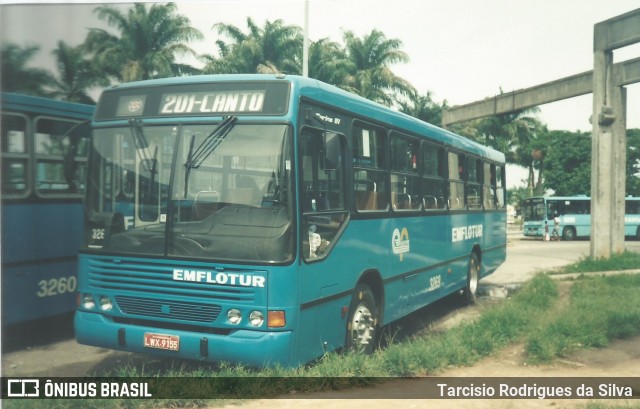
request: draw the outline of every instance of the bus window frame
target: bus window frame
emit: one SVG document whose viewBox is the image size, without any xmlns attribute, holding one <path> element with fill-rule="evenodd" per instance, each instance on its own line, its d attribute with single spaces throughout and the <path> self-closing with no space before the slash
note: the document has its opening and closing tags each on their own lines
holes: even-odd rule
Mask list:
<svg viewBox="0 0 640 409">
<path fill-rule="evenodd" d="M 421 191 L 423 204 L 423 211 L 426 215 L 443 213 L 448 211 L 448 159 L 447 150 L 444 145 L 431 140 L 421 140 L 420 153 L 419 158 L 422 182 L 423 186 Z M 432 208 L 426 205 L 425 200 L 427 197 L 425 185 L 428 181 L 440 185 L 442 196 L 442 207 L 438 207 L 437 200 L 434 196 L 428 195 L 436 200 L 436 208 Z M 437 174 L 433 174 L 427 173 L 425 163 L 426 159 L 425 152 L 429 147 L 435 150 L 436 156 L 440 156 L 437 170 Z"/>
<path fill-rule="evenodd" d="M 54 199 L 80 199 L 84 198 L 86 187 L 75 192 L 69 192 L 70 186 L 69 182 L 65 181 L 68 185 L 66 189 L 54 190 L 56 189 L 38 189 L 38 166 L 40 163 L 51 164 L 61 164 L 64 173 L 65 169 L 66 151 L 59 154 L 47 154 L 37 152 L 36 136 L 38 135 L 38 123 L 42 120 L 47 120 L 71 124 L 70 128 L 66 131 L 74 130 L 73 127 L 81 125 L 84 121 L 71 118 L 50 116 L 51 115 L 37 115 L 32 118 L 33 127 L 32 136 L 32 154 L 33 160 L 32 164 L 33 186 L 33 191 L 35 195 L 41 198 Z M 79 164 L 84 164 L 85 170 L 84 169 L 85 176 L 88 171 L 88 150 L 85 156 L 77 155 L 73 156 L 73 161 Z M 70 139 L 70 135 L 66 133 L 61 135 L 45 134 L 50 136 L 63 136 Z"/>
<path fill-rule="evenodd" d="M 34 168 L 34 156 L 33 141 L 31 136 L 33 133 L 33 118 L 25 114 L 11 111 L 2 111 L 1 116 L 5 115 L 12 116 L 24 119 L 24 123 L 25 127 L 23 136 L 24 152 L 10 152 L 2 150 L 0 153 L 4 167 L 5 161 L 18 162 L 24 162 L 24 177 L 25 189 L 19 193 L 8 193 L 2 192 L 3 199 L 26 199 L 34 193 L 34 178 L 33 174 Z M 3 188 L 4 186 L 4 178 L 3 180 Z"/>
<path fill-rule="evenodd" d="M 483 190 L 483 168 L 482 164 L 483 162 L 480 157 L 470 154 L 466 154 L 465 157 L 466 166 L 465 197 L 466 209 L 471 212 L 480 212 L 484 210 L 484 206 L 482 194 Z M 475 205 L 471 205 L 470 194 L 473 187 L 478 194 L 474 197 L 476 201 Z M 472 163 L 474 164 L 475 172 L 475 180 L 471 180 L 470 176 L 471 174 Z"/>
<path fill-rule="evenodd" d="M 396 130 L 391 130 L 389 133 L 388 143 L 389 147 L 389 170 L 390 178 L 389 191 L 391 208 L 392 212 L 397 214 L 420 213 L 423 209 L 422 180 L 422 174 L 420 157 L 421 153 L 421 142 L 419 138 Z M 400 169 L 395 167 L 394 148 L 394 140 L 403 140 L 414 146 L 413 158 L 407 164 L 408 168 Z M 403 178 L 407 186 L 413 186 L 411 192 L 405 192 L 399 193 L 395 188 L 394 177 Z M 405 208 L 398 205 L 400 194 L 406 195 L 407 201 L 411 207 Z M 413 207 L 413 203 L 417 203 L 417 207 Z"/>
<path fill-rule="evenodd" d="M 352 177 L 350 190 L 353 197 L 352 207 L 353 213 L 362 218 L 370 217 L 375 218 L 383 217 L 389 213 L 391 207 L 390 186 L 389 155 L 389 130 L 383 126 L 378 125 L 360 118 L 355 118 L 352 122 L 349 129 L 349 137 L 347 145 L 348 150 L 347 157 L 349 162 L 348 167 L 348 172 Z M 364 130 L 374 130 L 379 133 L 382 140 L 376 148 L 382 150 L 381 158 L 384 162 L 382 167 L 366 166 L 355 163 L 356 157 L 354 154 L 354 142 L 355 134 L 357 129 Z M 356 191 L 363 191 L 361 190 L 356 190 L 356 183 L 360 180 L 365 184 L 367 180 L 363 179 L 357 179 L 356 174 L 361 171 L 366 172 L 372 172 L 383 179 L 385 185 L 383 191 L 377 190 L 377 185 L 373 191 L 363 190 L 366 192 L 377 192 L 382 194 L 374 196 L 383 198 L 385 202 L 385 208 L 364 209 L 358 208 L 358 202 L 356 198 Z M 377 182 L 373 181 L 374 185 Z"/>
<path fill-rule="evenodd" d="M 350 218 L 349 187 L 349 180 L 347 170 L 347 158 L 348 142 L 344 133 L 315 126 L 307 125 L 301 125 L 298 134 L 299 149 L 298 159 L 300 170 L 298 177 L 299 203 L 296 207 L 300 215 L 301 225 L 299 242 L 301 257 L 305 264 L 309 264 L 319 262 L 327 258 L 331 253 L 347 226 Z M 342 156 L 339 172 L 341 177 L 342 208 L 314 209 L 312 203 L 307 211 L 305 200 L 307 189 L 305 185 L 305 168 L 303 134 L 319 134 L 323 140 L 330 131 L 339 140 Z M 311 254 L 310 249 L 311 236 L 316 234 L 320 241 L 320 248 Z M 316 231 L 318 226 L 329 230 L 329 236 L 324 231 L 324 236 Z M 318 166 L 321 171 L 323 165 L 319 162 Z M 315 253 L 321 251 L 320 255 Z M 313 226 L 313 230 L 308 229 Z"/>
</svg>

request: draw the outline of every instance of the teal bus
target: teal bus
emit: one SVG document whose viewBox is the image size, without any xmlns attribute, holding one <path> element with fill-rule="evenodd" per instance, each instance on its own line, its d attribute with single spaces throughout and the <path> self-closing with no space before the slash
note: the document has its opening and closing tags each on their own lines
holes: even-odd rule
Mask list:
<svg viewBox="0 0 640 409">
<path fill-rule="evenodd" d="M 558 236 L 565 240 L 573 240 L 577 238 L 589 238 L 591 233 L 591 202 L 590 197 L 583 195 L 571 196 L 532 197 L 524 200 L 522 208 L 524 236 L 545 238 L 546 232 L 551 236 L 555 227 L 554 218 L 558 218 L 559 223 L 557 227 Z M 625 198 L 625 236 L 640 239 L 640 198 L 629 196 Z"/>
<path fill-rule="evenodd" d="M 67 314 L 69 319 L 76 309 L 77 269 L 77 258 L 83 235 L 83 201 L 87 160 L 87 142 L 90 135 L 90 122 L 95 106 L 13 93 L 0 93 L 1 173 L 1 227 L 2 327 L 22 324 L 33 325 L 36 320 Z"/>
<path fill-rule="evenodd" d="M 506 256 L 505 159 L 504 154 L 316 80 L 286 75 L 217 75 L 154 80 L 124 84 L 104 91 L 96 108 L 90 151 L 84 246 L 80 253 L 79 304 L 75 319 L 76 338 L 81 344 L 174 358 L 239 363 L 254 366 L 303 364 L 334 350 L 371 351 L 381 327 L 456 291 L 473 302 L 479 280 L 499 268 Z"/>
</svg>

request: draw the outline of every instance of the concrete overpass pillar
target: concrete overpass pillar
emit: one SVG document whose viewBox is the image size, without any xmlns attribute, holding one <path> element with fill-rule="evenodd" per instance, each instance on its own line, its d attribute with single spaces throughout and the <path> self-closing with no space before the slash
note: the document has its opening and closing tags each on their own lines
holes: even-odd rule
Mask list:
<svg viewBox="0 0 640 409">
<path fill-rule="evenodd" d="M 594 55 L 593 88 L 592 144 L 591 213 L 592 221 L 591 244 L 591 258 L 608 258 L 613 254 L 618 254 L 624 252 L 624 214 L 626 146 L 626 90 L 620 86 L 616 86 L 615 74 L 612 50 L 595 48 Z"/>
</svg>

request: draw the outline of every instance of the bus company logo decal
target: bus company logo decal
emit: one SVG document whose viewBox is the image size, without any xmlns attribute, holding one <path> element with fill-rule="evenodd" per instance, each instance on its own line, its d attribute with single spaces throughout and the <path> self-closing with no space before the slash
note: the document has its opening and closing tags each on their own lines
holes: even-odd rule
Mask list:
<svg viewBox="0 0 640 409">
<path fill-rule="evenodd" d="M 393 231 L 392 238 L 392 249 L 393 253 L 400 256 L 400 261 L 404 260 L 403 259 L 403 254 L 410 251 L 410 242 L 408 229 L 405 226 L 401 231 L 397 228 Z"/>
<path fill-rule="evenodd" d="M 262 276 L 248 274 L 230 273 L 206 271 L 185 269 L 173 269 L 173 281 L 179 281 L 212 284 L 248 287 L 260 287 L 264 289 L 266 278 Z"/>
<path fill-rule="evenodd" d="M 128 108 L 129 112 L 134 113 L 140 111 L 143 106 L 143 102 L 141 98 L 134 98 L 130 100 L 128 104 Z"/>
<path fill-rule="evenodd" d="M 473 239 L 475 238 L 479 238 L 483 236 L 483 225 L 479 224 L 477 225 L 473 225 L 458 227 L 452 227 L 452 242 L 456 242 Z"/>
</svg>

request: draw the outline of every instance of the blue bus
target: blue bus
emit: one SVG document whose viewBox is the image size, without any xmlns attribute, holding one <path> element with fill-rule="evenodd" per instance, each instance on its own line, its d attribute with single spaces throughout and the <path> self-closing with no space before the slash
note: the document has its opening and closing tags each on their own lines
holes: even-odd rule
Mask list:
<svg viewBox="0 0 640 409">
<path fill-rule="evenodd" d="M 523 220 L 523 230 L 524 236 L 545 238 L 546 232 L 551 236 L 555 227 L 554 218 L 558 217 L 559 223 L 557 227 L 559 237 L 565 240 L 573 240 L 577 238 L 589 238 L 591 231 L 591 202 L 590 197 L 583 195 L 573 196 L 533 197 L 524 200 L 522 208 Z M 625 236 L 640 239 L 640 198 L 630 196 L 625 198 Z"/>
<path fill-rule="evenodd" d="M 1 119 L 2 201 L 2 321 L 4 326 L 65 313 L 72 313 L 76 308 L 77 268 L 77 254 L 82 241 L 83 199 L 85 184 L 88 139 L 90 135 L 90 119 L 94 110 L 93 106 L 2 92 L 0 96 Z"/>
<path fill-rule="evenodd" d="M 125 84 L 104 91 L 96 108 L 89 161 L 85 243 L 79 257 L 79 306 L 75 318 L 76 339 L 82 344 L 175 358 L 240 363 L 255 366 L 274 365 L 297 366 L 336 349 L 371 352 L 381 327 L 456 291 L 474 301 L 479 279 L 493 272 L 506 259 L 505 164 L 504 154 L 316 80 L 284 75 L 218 75 L 155 80 Z"/>
</svg>

